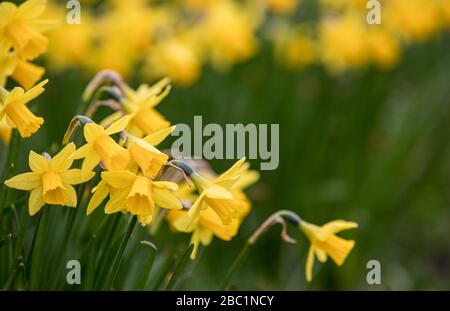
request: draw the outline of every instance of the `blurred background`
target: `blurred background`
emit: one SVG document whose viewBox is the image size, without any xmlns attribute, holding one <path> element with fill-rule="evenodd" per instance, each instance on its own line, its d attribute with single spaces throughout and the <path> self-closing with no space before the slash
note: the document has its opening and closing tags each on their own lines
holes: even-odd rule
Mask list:
<svg viewBox="0 0 450 311">
<path fill-rule="evenodd" d="M 21 160 L 25 171 L 28 149 L 43 151 L 55 148 L 76 110 L 85 86 L 99 69 L 110 68 L 119 71 L 133 88 L 144 82 L 151 83 L 168 74 L 175 83 L 172 92 L 157 108 L 172 124 L 183 123 L 193 125 L 193 115 L 201 115 L 204 123 L 280 124 L 280 166 L 275 171 L 261 171 L 261 180 L 248 191 L 254 206 L 231 243 L 215 239 L 209 247 L 201 249 L 198 260 L 190 263 L 179 289 L 217 289 L 229 267 L 249 236 L 270 214 L 280 209 L 291 209 L 311 223 L 322 224 L 334 219 L 346 219 L 358 222 L 360 228 L 341 234 L 356 241 L 356 245 L 343 266 L 338 268 L 330 261 L 316 265 L 313 281 L 309 284 L 305 281 L 304 268 L 309 243 L 294 227 L 289 230 L 299 243 L 292 245 L 280 241 L 280 227 L 273 228 L 253 246 L 232 281 L 232 288 L 242 290 L 450 290 L 450 43 L 450 2 L 445 0 L 381 0 L 381 25 L 368 25 L 366 19 L 368 1 L 265 0 L 255 1 L 81 1 L 81 24 L 65 24 L 65 1 L 50 1 L 49 16 L 61 19 L 63 24 L 48 33 L 50 50 L 37 63 L 46 68 L 49 82 L 45 92 L 36 102 L 36 111 L 47 120 L 39 132 L 27 141 Z M 174 234 L 165 223 L 152 240 L 159 248 L 151 278 L 158 279 L 158 274 L 188 243 L 189 235 Z M 146 257 L 137 244 L 145 230 L 136 230 L 131 246 L 127 248 L 125 261 L 138 271 Z M 367 261 L 377 259 L 381 265 L 381 285 L 367 285 Z M 232 160 L 215 160 L 211 164 L 218 173 L 232 165 Z M 252 168 L 259 169 L 259 161 L 252 161 Z"/>
</svg>

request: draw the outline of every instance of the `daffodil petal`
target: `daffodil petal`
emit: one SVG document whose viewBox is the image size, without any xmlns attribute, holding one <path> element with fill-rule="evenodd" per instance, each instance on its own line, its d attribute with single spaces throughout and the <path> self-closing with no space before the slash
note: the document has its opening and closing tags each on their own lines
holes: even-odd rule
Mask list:
<svg viewBox="0 0 450 311">
<path fill-rule="evenodd" d="M 217 185 L 211 184 L 210 186 L 206 188 L 204 192 L 208 197 L 216 199 L 233 199 L 233 197 L 232 193 L 225 188 Z"/>
<path fill-rule="evenodd" d="M 350 229 L 357 228 L 358 224 L 354 222 L 342 220 L 334 220 L 327 223 L 321 227 L 319 232 L 318 237 L 320 240 L 324 240 L 329 236 L 339 232 L 342 231 Z"/>
<path fill-rule="evenodd" d="M 8 187 L 16 189 L 28 191 L 34 189 L 40 185 L 41 183 L 41 174 L 33 172 L 27 172 L 29 173 L 25 173 L 17 175 L 5 181 L 5 183 Z"/>
<path fill-rule="evenodd" d="M 176 183 L 165 181 L 155 181 L 154 183 L 153 181 L 153 186 L 160 188 L 168 189 L 172 191 L 177 191 L 178 189 L 178 185 Z"/>
<path fill-rule="evenodd" d="M 40 185 L 32 191 L 31 192 L 29 197 L 28 208 L 30 216 L 32 216 L 36 214 L 45 204 L 43 197 L 43 190 L 41 185 Z"/>
<path fill-rule="evenodd" d="M 173 132 L 176 126 L 172 126 L 161 130 L 159 130 L 151 134 L 150 134 L 143 138 L 143 140 L 149 143 L 154 146 L 156 146 L 160 143 L 169 135 Z"/>
<path fill-rule="evenodd" d="M 182 207 L 181 203 L 177 198 L 171 191 L 167 189 L 157 188 L 153 188 L 152 193 L 153 200 L 154 200 L 156 204 L 163 208 L 172 209 L 182 209 Z"/>
<path fill-rule="evenodd" d="M 74 185 L 78 184 L 83 183 L 91 179 L 95 174 L 95 172 L 91 171 L 84 171 L 80 169 L 70 169 L 60 173 L 61 179 L 62 177 L 63 182 Z"/>
<path fill-rule="evenodd" d="M 87 142 L 92 142 L 101 135 L 103 135 L 106 133 L 105 132 L 104 128 L 100 125 L 93 123 L 89 123 L 84 126 L 84 135 Z"/>
<path fill-rule="evenodd" d="M 123 130 L 128 124 L 131 118 L 131 115 L 127 115 L 127 116 L 121 118 L 113 123 L 106 129 L 105 130 L 105 134 L 110 135 L 114 134 Z"/>
<path fill-rule="evenodd" d="M 216 180 L 217 182 L 221 182 L 227 179 L 232 179 L 236 177 L 239 170 L 244 163 L 245 163 L 246 159 L 245 157 L 244 157 L 239 160 L 231 167 L 225 172 L 220 175 Z"/>
<path fill-rule="evenodd" d="M 49 160 L 47 159 L 43 156 L 33 151 L 30 151 L 29 156 L 29 165 L 32 171 L 37 173 L 41 173 L 49 169 Z"/>
<path fill-rule="evenodd" d="M 66 206 L 72 207 L 76 207 L 77 205 L 77 195 L 75 190 L 73 186 L 69 184 L 65 183 L 64 184 L 65 189 L 66 187 L 67 197 L 67 201 Z"/>
<path fill-rule="evenodd" d="M 96 190 L 93 194 L 88 205 L 87 210 L 87 215 L 91 214 L 104 200 L 108 195 L 109 193 L 109 189 L 107 185 L 104 181 L 99 181 L 101 182 L 97 185 Z"/>
<path fill-rule="evenodd" d="M 115 188 L 123 188 L 131 185 L 136 178 L 137 176 L 129 171 L 125 170 L 119 170 L 115 171 L 108 171 L 102 172 L 102 179 L 110 185 Z"/>
<path fill-rule="evenodd" d="M 85 158 L 82 165 L 82 170 L 85 171 L 92 171 L 99 163 L 101 159 L 100 158 L 95 152 L 91 152 L 93 153 L 89 153 Z"/>
<path fill-rule="evenodd" d="M 69 158 L 74 160 L 77 159 L 86 158 L 89 153 L 93 152 L 93 148 L 92 144 L 88 143 L 87 143 L 72 153 L 69 157 Z"/>
<path fill-rule="evenodd" d="M 71 166 L 73 162 L 74 161 L 68 157 L 75 152 L 76 148 L 75 144 L 73 143 L 69 143 L 56 155 L 50 160 L 50 166 L 53 171 L 58 172 L 62 172 L 69 169 Z"/>
<path fill-rule="evenodd" d="M 121 210 L 125 209 L 126 205 L 125 204 L 125 199 L 127 196 L 129 192 L 129 188 L 126 188 L 119 190 L 116 194 L 112 195 L 105 207 L 105 214 L 109 214 L 121 211 Z"/>
<path fill-rule="evenodd" d="M 312 245 L 311 245 L 308 252 L 306 263 L 306 278 L 309 283 L 312 279 L 312 274 L 314 263 L 314 249 Z"/>
</svg>

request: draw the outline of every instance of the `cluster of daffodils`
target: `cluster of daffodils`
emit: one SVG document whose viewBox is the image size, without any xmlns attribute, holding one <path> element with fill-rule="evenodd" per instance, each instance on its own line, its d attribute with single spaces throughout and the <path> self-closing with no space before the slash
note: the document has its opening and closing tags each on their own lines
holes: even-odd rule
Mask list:
<svg viewBox="0 0 450 311">
<path fill-rule="evenodd" d="M 62 141 L 60 151 L 55 154 L 30 152 L 28 162 L 31 171 L 8 178 L 4 183 L 7 187 L 30 192 L 28 200 L 28 211 L 31 216 L 38 214 L 47 204 L 83 209 L 88 216 L 102 206 L 106 215 L 116 213 L 129 214 L 144 227 L 155 228 L 164 218 L 175 232 L 190 233 L 193 248 L 190 259 L 195 259 L 200 245 L 209 245 L 214 237 L 227 241 L 233 238 L 251 209 L 251 202 L 244 190 L 259 180 L 259 173 L 250 169 L 244 157 L 223 173 L 217 176 L 204 161 L 173 159 L 169 151 L 164 152 L 156 147 L 172 133 L 175 127 L 155 109 L 170 92 L 170 79 L 164 78 L 153 85 L 142 84 L 135 90 L 125 83 L 121 75 L 113 70 L 99 72 L 87 87 L 82 97 L 84 114 L 75 116 L 70 123 Z M 29 0 L 18 6 L 8 2 L 0 3 L 0 63 L 0 135 L 3 141 L 8 144 L 12 132 L 17 131 L 16 138 L 26 138 L 36 133 L 44 122 L 43 118 L 37 116 L 27 107 L 28 103 L 43 93 L 47 80 L 37 83 L 45 70 L 29 62 L 46 51 L 47 39 L 43 34 L 54 22 L 41 18 L 46 6 L 46 0 Z M 257 24 L 232 1 L 187 1 L 188 7 L 199 14 L 190 17 L 194 24 L 193 28 L 183 24 L 177 26 L 197 33 L 185 33 L 192 39 L 206 38 L 216 43 L 207 51 L 211 60 L 221 66 L 249 56 L 256 45 L 252 28 Z M 115 28 L 108 24 L 108 18 L 100 19 L 104 24 L 104 30 L 113 32 L 109 42 L 100 41 L 97 50 L 107 66 L 122 65 L 115 60 L 133 61 L 134 54 L 147 44 L 158 44 L 152 47 L 157 51 L 169 42 L 147 42 L 148 36 L 143 35 L 148 29 L 147 23 L 142 29 L 138 27 L 123 33 L 132 48 L 125 44 L 120 32 L 122 13 L 126 18 L 123 23 L 136 22 L 136 26 L 141 26 L 141 14 L 156 14 L 150 19 L 156 22 L 172 16 L 172 24 L 181 22 L 167 12 L 167 6 L 156 11 L 146 10 L 143 1 L 129 1 L 113 19 Z M 354 245 L 354 241 L 348 241 L 336 236 L 339 231 L 357 227 L 356 222 L 334 221 L 320 227 L 308 223 L 289 213 L 291 220 L 312 242 L 307 260 L 306 280 L 311 281 L 314 255 L 323 263 L 329 255 L 338 266 L 342 265 Z M 267 1 L 274 10 L 285 13 L 295 7 L 296 1 Z M 113 110 L 104 120 L 95 121 L 97 109 L 103 106 Z M 5 82 L 10 76 L 20 85 L 9 91 L 5 88 Z M 192 50 L 182 48 L 174 54 L 183 56 L 179 63 L 181 67 L 186 64 L 185 51 L 189 54 Z M 154 32 L 160 37 L 167 38 L 169 29 L 161 29 L 155 25 Z M 208 20 L 208 26 L 202 30 L 195 27 L 197 19 Z M 171 47 L 158 53 L 164 58 L 174 52 Z M 278 213 L 275 219 L 282 222 L 283 213 Z M 173 72 L 184 74 L 183 68 L 178 68 Z M 161 69 L 160 74 L 167 73 L 166 69 Z M 83 144 L 75 143 L 82 138 Z M 102 53 L 111 53 L 109 58 Z M 164 66 L 166 61 L 157 61 Z"/>
<path fill-rule="evenodd" d="M 29 0 L 18 6 L 10 2 L 0 2 L 0 138 L 5 144 L 9 142 L 13 128 L 16 128 L 22 137 L 28 137 L 35 133 L 43 123 L 43 119 L 34 115 L 26 104 L 41 94 L 44 90 L 43 86 L 47 83 L 47 79 L 35 85 L 43 76 L 45 69 L 31 62 L 37 58 L 47 50 L 48 40 L 44 33 L 56 25 L 55 21 L 42 18 L 46 7 L 46 0 Z M 9 92 L 5 87 L 8 77 L 20 84 Z"/>
<path fill-rule="evenodd" d="M 61 151 L 52 157 L 47 153 L 38 154 L 32 151 L 29 155 L 29 166 L 32 171 L 17 175 L 5 181 L 6 187 L 29 191 L 28 210 L 30 215 L 35 215 L 46 205 L 58 205 L 76 208 L 80 202 L 88 202 L 85 211 L 88 216 L 103 204 L 105 214 L 119 213 L 130 214 L 137 219 L 142 226 L 152 228 L 158 226 L 161 220 L 166 219 L 173 230 L 190 234 L 193 247 L 190 259 L 195 259 L 200 245 L 209 245 L 214 236 L 225 241 L 231 240 L 237 233 L 240 226 L 251 209 L 251 201 L 243 191 L 259 179 L 259 172 L 249 169 L 249 164 L 244 158 L 239 160 L 224 173 L 216 175 L 205 161 L 172 159 L 170 153 L 161 151 L 157 147 L 175 128 L 155 108 L 170 91 L 169 79 L 164 79 L 151 86 L 144 84 L 135 90 L 128 86 L 116 72 L 104 71 L 98 74 L 88 86 L 83 97 L 87 99 L 86 115 L 78 115 L 73 118 L 63 139 Z M 342 264 L 354 245 L 354 241 L 347 241 L 335 236 L 338 231 L 356 227 L 355 223 L 339 221 L 332 222 L 321 228 L 300 220 L 297 225 L 312 242 L 307 262 L 307 280 L 311 280 L 314 253 L 322 263 L 329 255 L 338 265 Z M 21 111 L 22 123 L 18 123 L 17 131 L 31 134 L 43 121 L 29 112 L 25 114 Z M 14 96 L 8 93 L 6 103 L 16 100 L 16 105 L 25 107 L 24 103 L 43 91 L 42 86 L 38 85 L 27 92 Z M 93 121 L 97 108 L 103 105 L 114 111 L 99 123 Z M 82 138 L 85 143 L 77 147 L 75 141 L 78 128 L 82 128 Z M 74 185 L 80 185 L 79 191 L 75 190 Z M 7 118 L 15 117 L 14 113 Z"/>
<path fill-rule="evenodd" d="M 391 0 L 379 1 L 357 0 L 319 0 L 320 7 L 317 19 L 313 22 L 292 22 L 283 20 L 275 23 L 270 35 L 275 42 L 276 54 L 280 62 L 292 68 L 303 68 L 309 64 L 318 63 L 322 64 L 332 73 L 338 73 L 345 70 L 362 68 L 371 65 L 383 70 L 393 68 L 402 58 L 402 48 L 415 43 L 421 43 L 443 31 L 447 31 L 450 26 L 450 0 Z M 378 24 L 370 21 L 376 21 L 373 14 L 379 13 Z"/>
<path fill-rule="evenodd" d="M 292 69 L 301 69 L 311 64 L 323 64 L 331 73 L 337 73 L 350 69 L 358 69 L 372 64 L 381 69 L 393 68 L 401 59 L 402 49 L 413 43 L 420 43 L 449 28 L 450 24 L 450 0 L 391 0 L 381 1 L 381 24 L 369 24 L 366 19 L 370 11 L 367 0 L 189 0 L 185 1 L 99 0 L 81 4 L 81 24 L 66 24 L 67 9 L 52 2 L 47 15 L 59 21 L 62 26 L 50 32 L 51 40 L 48 59 L 53 67 L 59 69 L 68 67 L 83 68 L 93 73 L 104 68 L 111 68 L 126 76 L 136 72 L 146 78 L 156 79 L 167 76 L 177 85 L 189 85 L 195 82 L 205 65 L 210 65 L 221 72 L 256 55 L 263 41 L 273 42 L 276 60 Z"/>
</svg>

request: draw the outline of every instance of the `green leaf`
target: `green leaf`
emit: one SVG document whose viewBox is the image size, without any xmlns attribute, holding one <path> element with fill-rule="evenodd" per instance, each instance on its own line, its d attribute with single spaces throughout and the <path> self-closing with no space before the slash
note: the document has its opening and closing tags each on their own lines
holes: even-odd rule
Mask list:
<svg viewBox="0 0 450 311">
<path fill-rule="evenodd" d="M 166 290 L 172 290 L 175 286 L 177 282 L 182 274 L 185 268 L 187 263 L 189 262 L 189 258 L 191 253 L 194 246 L 193 244 L 190 244 L 179 260 L 171 277 L 166 287 Z"/>
<path fill-rule="evenodd" d="M 152 243 L 144 240 L 139 243 L 147 249 L 148 249 L 149 253 L 146 259 L 144 267 L 140 270 L 140 274 L 138 279 L 136 281 L 134 288 L 136 290 L 144 290 L 153 265 L 154 260 L 157 250 L 156 246 Z"/>
</svg>

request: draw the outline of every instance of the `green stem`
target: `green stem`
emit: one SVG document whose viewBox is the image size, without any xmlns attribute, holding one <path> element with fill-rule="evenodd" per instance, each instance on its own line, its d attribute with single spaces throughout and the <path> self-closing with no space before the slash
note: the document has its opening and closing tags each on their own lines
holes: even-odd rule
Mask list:
<svg viewBox="0 0 450 311">
<path fill-rule="evenodd" d="M 30 279 L 30 286 L 32 290 L 38 290 L 39 280 L 42 276 L 40 272 L 42 267 L 41 263 L 44 255 L 44 249 L 46 245 L 45 240 L 46 238 L 48 218 L 49 218 L 49 212 L 48 210 L 49 206 L 45 206 L 42 211 L 42 214 L 39 219 L 34 239 L 35 239 L 35 243 L 33 243 L 32 252 L 31 264 Z"/>
<path fill-rule="evenodd" d="M 17 161 L 17 155 L 19 151 L 20 145 L 20 136 L 17 130 L 13 130 L 11 139 L 9 143 L 8 151 L 8 155 L 5 164 L 1 181 L 0 190 L 0 224 L 2 218 L 3 210 L 8 204 L 7 200 L 10 189 L 4 185 L 4 181 L 8 179 L 12 175 L 14 174 L 15 168 L 15 164 Z"/>
<path fill-rule="evenodd" d="M 193 244 L 190 244 L 179 260 L 171 277 L 166 287 L 166 290 L 172 290 L 176 284 L 182 273 L 183 272 L 186 265 L 189 260 L 190 255 L 194 246 Z"/>
<path fill-rule="evenodd" d="M 248 249 L 252 244 L 250 244 L 247 240 L 244 246 L 241 250 L 238 255 L 233 262 L 228 271 L 220 286 L 221 291 L 222 290 L 226 290 L 229 285 L 230 281 L 231 281 L 234 274 L 238 269 L 242 262 Z"/>
<path fill-rule="evenodd" d="M 113 284 L 118 274 L 121 261 L 126 247 L 133 230 L 137 221 L 137 216 L 132 216 L 128 227 L 122 239 L 113 261 L 112 265 L 111 270 L 105 283 L 104 289 L 108 290 L 112 289 Z"/>
<path fill-rule="evenodd" d="M 137 290 L 144 290 L 148 280 L 151 270 L 153 266 L 154 259 L 157 251 L 156 247 L 150 242 L 146 241 L 141 241 L 140 244 L 148 249 L 149 249 L 149 253 L 147 259 L 146 257 L 145 263 L 135 283 L 134 289 Z"/>
</svg>

